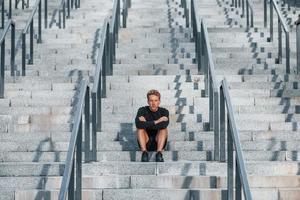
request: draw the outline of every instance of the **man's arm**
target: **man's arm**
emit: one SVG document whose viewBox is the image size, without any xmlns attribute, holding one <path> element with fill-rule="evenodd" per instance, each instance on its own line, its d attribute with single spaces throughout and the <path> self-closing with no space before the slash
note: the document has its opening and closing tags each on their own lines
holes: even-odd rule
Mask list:
<svg viewBox="0 0 300 200">
<path fill-rule="evenodd" d="M 140 108 L 139 109 L 135 119 L 136 128 L 141 129 L 145 129 L 153 127 L 155 125 L 154 121 L 152 121 L 140 120 L 140 117 L 143 117 L 145 115 L 144 111 L 144 107 Z"/>
<path fill-rule="evenodd" d="M 169 111 L 165 109 L 163 113 L 162 114 L 161 120 L 162 119 L 159 123 L 155 124 L 154 129 L 158 129 L 157 130 L 168 128 L 167 127 L 169 123 Z"/>
</svg>

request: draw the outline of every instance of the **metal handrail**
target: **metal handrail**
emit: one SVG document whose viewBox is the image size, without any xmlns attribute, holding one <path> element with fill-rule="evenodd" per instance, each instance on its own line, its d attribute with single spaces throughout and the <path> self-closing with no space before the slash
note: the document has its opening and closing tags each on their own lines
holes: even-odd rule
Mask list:
<svg viewBox="0 0 300 200">
<path fill-rule="evenodd" d="M 254 15 L 253 2 L 250 0 L 232 0 L 232 2 L 231 6 L 234 6 L 236 8 L 242 8 L 242 13 L 241 17 L 243 18 L 245 15 L 245 8 L 246 10 L 246 17 L 247 29 L 254 26 Z"/>
<path fill-rule="evenodd" d="M 14 21 L 10 20 L 9 20 L 4 28 L 2 33 L 0 37 L 1 55 L 1 59 L 0 66 L 1 64 L 0 71 L 0 81 L 1 79 L 0 86 L 0 98 L 4 98 L 4 87 L 5 69 L 5 40 L 9 29 L 11 28 L 11 55 L 10 59 L 11 63 L 11 76 L 14 76 L 15 74 L 15 68 L 14 70 L 15 64 L 15 25 Z"/>
<path fill-rule="evenodd" d="M 226 83 L 224 79 L 220 87 L 218 82 L 217 84 L 211 48 L 207 28 L 203 20 L 198 19 L 197 6 L 196 0 L 191 0 L 191 23 L 193 30 L 193 36 L 196 44 L 196 58 L 198 62 L 198 70 L 204 71 L 205 79 L 205 92 L 209 97 L 209 119 L 210 129 L 214 129 L 214 160 L 226 161 L 225 134 L 225 104 L 226 102 L 228 116 L 227 118 L 228 122 L 227 131 L 228 131 L 227 154 L 228 159 L 227 170 L 227 199 L 233 199 L 233 189 L 234 191 L 233 182 L 233 149 L 236 149 L 236 173 L 235 179 L 236 199 L 241 199 L 241 189 L 243 186 L 244 195 L 246 200 L 252 200 L 252 198 L 245 168 L 244 160 L 241 148 L 238 131 L 237 130 L 231 102 Z"/>
<path fill-rule="evenodd" d="M 5 0 L 0 0 L 1 10 L 1 28 L 4 28 L 5 20 Z M 11 1 L 13 0 L 9 0 L 9 4 L 8 15 L 8 19 L 11 19 L 12 13 L 12 3 Z"/>
<path fill-rule="evenodd" d="M 98 131 L 101 131 L 102 127 L 101 125 L 102 119 L 101 112 L 102 114 L 102 109 L 101 104 L 102 98 L 106 98 L 106 81 L 107 69 L 110 64 L 111 61 L 110 56 L 111 50 L 110 52 L 111 43 L 110 45 L 111 40 L 109 40 L 109 30 L 110 26 L 107 19 L 104 22 L 102 30 L 101 39 L 101 43 L 100 47 L 98 51 L 98 54 L 96 62 L 96 68 L 94 78 L 93 86 L 91 94 L 92 100 L 92 135 L 93 141 L 96 141 L 97 136 L 96 136 Z M 92 154 L 91 156 L 93 161 L 97 160 L 96 148 L 97 143 L 92 143 Z"/>
<path fill-rule="evenodd" d="M 122 27 L 125 28 L 126 28 L 126 24 L 128 15 L 129 0 L 123 0 L 122 16 Z"/>
<path fill-rule="evenodd" d="M 96 66 L 94 78 L 93 86 L 91 94 L 92 98 L 92 133 L 93 141 L 96 141 L 96 135 L 99 130 L 100 132 L 102 127 L 101 124 L 101 102 L 102 98 L 106 98 L 106 75 L 113 75 L 113 63 L 115 62 L 116 44 L 118 41 L 118 36 L 120 25 L 120 0 L 114 0 L 112 16 L 110 21 L 106 18 L 104 21 L 101 33 L 101 43 L 96 60 Z M 95 162 L 97 159 L 96 148 L 96 142 L 92 144 L 92 158 Z M 126 2 L 124 5 L 129 6 Z"/>
<path fill-rule="evenodd" d="M 184 10 L 184 14 L 186 21 L 186 27 L 189 27 L 190 26 L 189 23 L 190 22 L 189 17 L 189 10 L 187 0 L 181 0 L 181 6 Z"/>
<path fill-rule="evenodd" d="M 110 37 L 112 48 L 111 46 L 111 51 L 112 51 L 110 55 L 111 65 L 110 67 L 111 71 L 111 75 L 112 73 L 112 64 L 115 59 L 115 54 L 116 44 L 118 41 L 118 36 L 120 25 L 120 0 L 114 0 L 112 16 L 110 24 L 110 30 L 109 28 L 110 33 Z"/>
<path fill-rule="evenodd" d="M 197 3 L 196 0 L 191 0 L 191 23 L 193 32 L 193 36 L 195 43 L 196 54 L 196 58 L 198 62 L 198 72 L 205 73 L 205 93 L 209 98 L 209 120 L 210 130 L 214 130 L 214 156 L 215 160 L 219 160 L 220 155 L 219 154 L 220 145 L 219 142 L 219 121 L 218 123 L 219 111 L 218 103 L 219 101 L 218 88 L 218 84 L 216 80 L 215 70 L 214 63 L 212 56 L 212 52 L 209 39 L 208 34 L 207 28 L 203 20 L 198 19 Z"/>
<path fill-rule="evenodd" d="M 4 11 L 5 13 L 4 9 L 5 11 L 5 2 L 4 4 L 5 1 L 4 0 L 0 0 L 1 8 L 1 28 L 4 28 L 5 15 Z"/>
<path fill-rule="evenodd" d="M 75 6 L 75 9 L 80 8 L 80 0 L 61 0 L 61 1 L 58 11 L 59 9 L 58 19 L 59 23 L 59 28 L 65 28 L 66 17 L 67 18 L 71 17 L 70 16 L 71 8 L 72 10 Z M 67 15 L 66 12 L 66 6 L 67 8 Z M 61 18 L 61 14 L 63 15 Z M 62 23 L 63 25 L 63 26 L 61 25 Z"/>
<path fill-rule="evenodd" d="M 41 21 L 42 15 L 42 5 L 41 0 L 37 0 L 35 5 L 30 15 L 24 28 L 22 32 L 22 76 L 25 76 L 26 72 L 26 36 L 28 32 L 29 29 L 30 31 L 30 46 L 29 59 L 28 64 L 33 64 L 33 48 L 34 28 L 34 17 L 38 10 L 38 36 L 37 43 L 41 43 L 42 41 L 42 19 Z M 45 17 L 47 14 L 47 0 L 45 0 Z M 47 20 L 45 20 L 45 25 L 47 22 Z"/>
<path fill-rule="evenodd" d="M 242 149 L 240 143 L 239 133 L 236 126 L 236 122 L 234 116 L 234 114 L 227 84 L 226 79 L 224 79 L 221 84 L 220 89 L 220 123 L 221 127 L 224 127 L 221 132 L 221 138 L 224 140 L 220 142 L 225 144 L 225 129 L 226 123 L 227 125 L 227 159 L 228 157 L 227 166 L 227 199 L 234 199 L 234 187 L 235 189 L 235 199 L 242 199 L 242 187 L 245 199 L 246 200 L 252 200 L 252 196 L 251 194 L 247 176 Z M 226 110 L 227 110 L 227 124 L 225 121 L 226 117 Z M 234 185 L 234 173 L 235 175 L 235 188 Z M 225 146 L 224 144 L 224 149 L 220 150 L 225 152 Z M 234 160 L 234 149 L 236 155 Z M 235 167 L 235 173 L 233 172 Z"/>
<path fill-rule="evenodd" d="M 283 57 L 282 53 L 283 49 L 282 40 L 282 29 L 283 29 L 285 34 L 286 52 L 286 73 L 289 74 L 290 72 L 290 43 L 289 30 L 285 20 L 284 19 L 282 14 L 275 0 L 270 0 L 270 26 L 270 37 L 269 42 L 271 42 L 274 40 L 274 36 L 273 27 L 274 26 L 273 19 L 273 8 L 274 8 L 278 16 L 278 63 L 282 63 L 282 57 Z M 267 26 L 267 0 L 265 0 L 264 3 L 264 22 L 266 28 Z"/>
<path fill-rule="evenodd" d="M 90 91 L 87 80 L 83 80 L 81 83 L 79 98 L 75 115 L 74 122 L 67 155 L 65 167 L 58 199 L 61 200 L 65 200 L 68 195 L 68 199 L 75 199 L 74 197 L 79 200 L 82 198 L 82 150 L 83 152 L 82 144 L 83 132 L 85 133 L 85 138 L 84 142 L 85 146 L 84 148 L 86 151 L 89 150 L 90 137 L 90 133 L 89 129 L 90 123 L 89 118 L 90 112 L 89 108 L 90 100 Z M 89 153 L 85 153 L 85 160 L 88 161 L 89 157 Z M 83 114 L 84 116 L 84 125 L 83 123 Z M 84 126 L 84 132 L 83 130 L 83 125 Z"/>
</svg>

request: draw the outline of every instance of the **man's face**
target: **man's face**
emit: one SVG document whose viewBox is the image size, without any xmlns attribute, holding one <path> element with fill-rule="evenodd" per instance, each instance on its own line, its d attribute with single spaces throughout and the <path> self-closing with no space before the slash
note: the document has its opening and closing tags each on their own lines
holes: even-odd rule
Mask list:
<svg viewBox="0 0 300 200">
<path fill-rule="evenodd" d="M 150 108 L 151 111 L 155 112 L 157 111 L 160 104 L 160 100 L 158 96 L 154 95 L 150 95 L 148 98 L 148 104 Z"/>
</svg>

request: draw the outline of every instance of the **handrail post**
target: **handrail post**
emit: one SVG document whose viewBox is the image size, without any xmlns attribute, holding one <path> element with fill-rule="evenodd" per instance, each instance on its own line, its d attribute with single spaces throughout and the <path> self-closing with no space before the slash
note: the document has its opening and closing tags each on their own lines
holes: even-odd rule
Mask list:
<svg viewBox="0 0 300 200">
<path fill-rule="evenodd" d="M 274 41 L 273 40 L 273 6 L 272 3 L 273 5 L 273 0 L 270 0 L 270 42 Z"/>
<path fill-rule="evenodd" d="M 209 86 L 208 90 L 209 100 L 209 130 L 212 131 L 214 126 L 214 120 L 213 122 L 214 118 L 213 109 L 214 103 L 213 103 L 214 101 L 213 96 L 214 98 L 213 90 L 211 74 L 210 70 L 208 70 L 209 74 L 208 75 L 208 82 Z"/>
<path fill-rule="evenodd" d="M 245 0 L 242 0 L 242 13 L 241 17 L 243 18 L 245 15 Z M 246 1 L 246 3 L 247 3 L 247 2 Z"/>
<path fill-rule="evenodd" d="M 251 16 L 250 23 L 250 27 L 252 27 L 253 29 L 254 25 L 254 16 L 253 11 L 251 8 L 251 13 L 250 18 Z"/>
<path fill-rule="evenodd" d="M 123 22 L 122 27 L 125 28 L 126 28 L 126 24 L 127 12 L 127 0 L 123 0 L 123 5 L 122 16 L 123 14 L 122 20 Z"/>
<path fill-rule="evenodd" d="M 26 60 L 26 33 L 23 32 L 22 35 L 22 76 L 25 76 Z"/>
<path fill-rule="evenodd" d="M 267 25 L 267 0 L 264 0 L 264 26 L 266 29 Z"/>
<path fill-rule="evenodd" d="M 289 36 L 289 32 L 286 32 L 286 73 L 289 74 L 290 72 L 290 51 Z"/>
<path fill-rule="evenodd" d="M 59 8 L 58 13 L 58 25 L 60 30 L 62 28 L 61 24 L 62 22 L 61 15 L 61 11 Z"/>
<path fill-rule="evenodd" d="M 246 11 L 247 25 L 247 29 L 249 29 L 250 22 L 249 15 L 249 4 L 247 0 L 246 3 Z"/>
<path fill-rule="evenodd" d="M 8 18 L 11 19 L 12 15 L 12 0 L 9 0 L 9 7 Z"/>
<path fill-rule="evenodd" d="M 34 21 L 32 18 L 32 21 L 30 25 L 30 56 L 28 64 L 29 62 L 29 64 L 33 64 L 33 38 L 34 30 L 33 30 L 34 28 L 33 23 L 34 25 Z"/>
<path fill-rule="evenodd" d="M 85 135 L 84 143 L 85 155 L 85 161 L 87 164 L 90 160 L 90 90 L 88 85 L 87 87 L 85 97 L 84 113 L 85 119 L 85 131 L 84 129 Z"/>
<path fill-rule="evenodd" d="M 219 125 L 220 121 L 218 120 L 220 119 L 219 114 L 219 96 L 218 91 L 213 91 L 214 95 L 214 103 L 213 107 L 214 113 L 214 146 L 214 160 L 216 161 L 220 159 L 220 145 L 219 140 L 220 136 L 219 133 Z"/>
<path fill-rule="evenodd" d="M 227 163 L 227 198 L 228 200 L 233 199 L 233 189 L 234 191 L 233 184 L 233 177 L 234 165 L 234 161 L 233 156 L 234 158 L 233 149 L 233 142 L 231 129 L 229 121 L 229 116 L 227 112 L 227 160 L 228 158 Z"/>
<path fill-rule="evenodd" d="M 297 47 L 297 74 L 299 74 L 300 72 L 300 15 L 298 15 L 298 20 L 295 22 L 296 26 L 296 42 L 297 44 L 296 43 Z"/>
<path fill-rule="evenodd" d="M 3 30 L 4 26 L 4 22 L 5 18 L 4 11 L 4 1 L 2 1 L 1 10 L 1 25 L 2 23 L 1 27 Z"/>
<path fill-rule="evenodd" d="M 81 200 L 82 196 L 82 115 L 81 117 L 80 122 L 77 139 L 76 146 L 76 190 L 75 192 L 76 200 Z"/>
<path fill-rule="evenodd" d="M 237 161 L 236 163 L 236 158 L 235 160 L 235 199 L 240 200 L 242 200 L 242 193 L 241 189 L 242 185 L 241 184 L 240 171 Z"/>
<path fill-rule="evenodd" d="M 67 0 L 67 18 L 70 18 L 70 13 L 71 5 L 70 0 Z M 73 4 L 72 5 L 73 7 Z"/>
<path fill-rule="evenodd" d="M 3 42 L 1 44 L 1 81 L 0 85 L 1 83 L 0 90 L 0 98 L 4 98 L 4 88 L 5 72 L 5 40 L 3 40 Z"/>
<path fill-rule="evenodd" d="M 48 0 L 45 0 L 44 3 L 44 24 L 46 30 L 48 26 Z"/>
<path fill-rule="evenodd" d="M 74 195 L 75 189 L 75 182 L 74 178 L 75 180 L 74 174 L 75 176 L 75 164 L 74 157 L 72 161 L 71 174 L 69 183 L 68 192 L 68 199 L 75 199 L 74 196 L 75 198 L 75 193 Z"/>
<path fill-rule="evenodd" d="M 66 7 L 64 2 L 63 11 L 63 28 L 65 28 L 66 16 L 66 8 L 64 7 Z"/>
<path fill-rule="evenodd" d="M 281 64 L 282 62 L 282 32 L 280 19 L 278 16 L 278 63 Z"/>
<path fill-rule="evenodd" d="M 40 0 L 38 10 L 38 38 L 37 43 L 41 43 L 42 41 L 42 5 Z"/>
<path fill-rule="evenodd" d="M 223 87 L 224 86 L 220 86 L 220 162 L 224 162 L 226 161 L 225 146 L 225 127 L 226 129 L 225 122 L 225 101 Z M 217 137 L 216 139 L 218 139 Z"/>
<path fill-rule="evenodd" d="M 15 25 L 12 21 L 11 28 L 11 76 L 15 76 Z"/>
</svg>

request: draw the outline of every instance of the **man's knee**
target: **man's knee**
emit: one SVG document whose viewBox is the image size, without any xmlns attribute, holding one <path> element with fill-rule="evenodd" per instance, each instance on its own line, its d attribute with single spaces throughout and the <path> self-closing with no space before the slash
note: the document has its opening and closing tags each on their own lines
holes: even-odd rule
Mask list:
<svg viewBox="0 0 300 200">
<path fill-rule="evenodd" d="M 168 129 L 166 127 L 165 129 L 161 129 L 157 132 L 160 134 L 160 133 L 164 134 L 168 134 Z"/>
<path fill-rule="evenodd" d="M 142 133 L 146 134 L 147 133 L 145 129 L 137 129 L 137 134 Z"/>
</svg>

